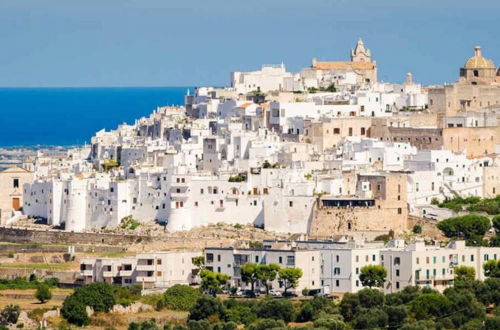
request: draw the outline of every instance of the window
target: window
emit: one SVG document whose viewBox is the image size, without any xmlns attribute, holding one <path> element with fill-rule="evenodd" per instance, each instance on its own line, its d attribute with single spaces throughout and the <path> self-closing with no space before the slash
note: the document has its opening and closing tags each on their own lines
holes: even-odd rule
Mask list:
<svg viewBox="0 0 500 330">
<path fill-rule="evenodd" d="M 396 276 L 399 277 L 400 275 L 400 270 L 398 269 L 396 269 Z"/>
<path fill-rule="evenodd" d="M 338 128 L 334 128 L 333 133 L 336 134 L 340 134 L 340 129 Z"/>
<path fill-rule="evenodd" d="M 157 276 L 162 276 L 162 272 L 161 271 L 157 271 Z"/>
<path fill-rule="evenodd" d="M 356 274 L 359 274 L 359 269 L 357 266 L 355 270 Z"/>
<path fill-rule="evenodd" d="M 293 207 L 293 201 L 289 201 L 289 207 Z"/>
<path fill-rule="evenodd" d="M 334 275 L 336 275 L 340 274 L 340 268 L 339 267 L 335 267 L 334 270 Z"/>
<path fill-rule="evenodd" d="M 13 181 L 13 188 L 19 188 L 19 180 L 18 178 L 14 178 Z"/>
<path fill-rule="evenodd" d="M 219 253 L 217 256 L 217 261 L 220 262 L 221 260 L 221 256 Z"/>
<path fill-rule="evenodd" d="M 295 264 L 295 257 L 293 256 L 287 256 L 287 265 L 292 266 L 296 265 Z"/>
<path fill-rule="evenodd" d="M 339 287 L 339 283 L 340 284 L 338 279 L 337 281 L 336 279 L 336 287 Z"/>
<path fill-rule="evenodd" d="M 161 265 L 162 263 L 162 259 L 157 259 L 157 265 Z"/>
<path fill-rule="evenodd" d="M 394 265 L 400 265 L 400 257 L 395 257 L 394 260 Z"/>
<path fill-rule="evenodd" d="M 359 280 L 356 280 L 356 287 L 359 287 Z"/>
<path fill-rule="evenodd" d="M 280 255 L 279 260 L 280 265 L 283 261 L 282 257 Z"/>
<path fill-rule="evenodd" d="M 259 256 L 255 256 L 255 263 L 259 263 Z"/>
<path fill-rule="evenodd" d="M 207 253 L 206 256 L 206 261 L 210 263 L 213 262 L 214 258 L 214 257 L 213 253 Z"/>
<path fill-rule="evenodd" d="M 489 255 L 488 254 L 484 254 L 484 261 L 488 261 L 489 257 Z"/>
<path fill-rule="evenodd" d="M 400 282 L 396 282 L 396 289 L 399 289 L 400 287 Z"/>
<path fill-rule="evenodd" d="M 470 261 L 473 262 L 474 260 L 474 255 L 471 254 L 470 257 Z"/>
<path fill-rule="evenodd" d="M 402 208 L 398 208 L 397 210 L 398 214 L 402 214 Z"/>
</svg>

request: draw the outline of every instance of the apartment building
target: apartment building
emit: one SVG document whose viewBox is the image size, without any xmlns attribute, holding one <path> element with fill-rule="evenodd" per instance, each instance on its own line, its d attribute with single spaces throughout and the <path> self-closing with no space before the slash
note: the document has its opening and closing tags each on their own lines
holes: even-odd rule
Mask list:
<svg viewBox="0 0 500 330">
<path fill-rule="evenodd" d="M 80 274 L 83 278 L 85 284 L 96 282 L 105 282 L 124 286 L 136 284 L 140 284 L 145 288 L 166 288 L 176 284 L 190 284 L 194 283 L 196 266 L 193 265 L 192 259 L 197 256 L 201 256 L 202 252 L 184 252 L 170 251 L 168 252 L 160 252 L 144 253 L 138 254 L 134 257 L 116 258 L 90 258 L 82 259 L 80 263 Z"/>
<path fill-rule="evenodd" d="M 460 266 L 467 266 L 475 269 L 476 279 L 481 280 L 485 279 L 483 264 L 489 260 L 497 260 L 500 256 L 500 248 L 476 247 L 465 246 L 465 241 L 452 241 L 446 247 L 432 246 L 426 246 L 424 242 L 418 242 L 412 243 L 405 247 L 396 249 L 391 248 L 380 251 L 380 264 L 386 268 L 388 275 L 383 289 L 387 293 L 397 292 L 403 289 L 407 286 L 416 286 L 429 287 L 441 291 L 453 284 L 455 267 Z"/>
<path fill-rule="evenodd" d="M 265 264 L 269 264 L 273 263 L 277 264 L 282 268 L 301 268 L 303 275 L 299 280 L 298 285 L 294 290 L 296 294 L 301 294 L 302 290 L 306 288 L 310 290 L 319 290 L 321 287 L 321 252 L 317 250 L 283 249 L 263 249 L 265 248 L 253 249 L 217 248 L 205 248 L 205 254 L 206 268 L 216 272 L 226 274 L 230 276 L 230 286 L 247 288 L 241 277 L 241 266 L 247 263 Z M 272 288 L 276 290 L 283 291 L 285 287 L 276 279 L 272 284 Z M 256 288 L 264 290 L 263 286 L 257 285 Z"/>
</svg>

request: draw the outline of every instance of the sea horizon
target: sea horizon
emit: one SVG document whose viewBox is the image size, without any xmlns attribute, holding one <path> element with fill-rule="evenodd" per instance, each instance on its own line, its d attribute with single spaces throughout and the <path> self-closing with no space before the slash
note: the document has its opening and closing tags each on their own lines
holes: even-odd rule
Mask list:
<svg viewBox="0 0 500 330">
<path fill-rule="evenodd" d="M 136 86 L 78 87 L 28 87 L 23 87 L 0 87 L 0 112 L 2 116 L 3 128 L 0 132 L 0 147 L 6 148 L 21 147 L 31 147 L 80 146 L 90 142 L 90 138 L 98 131 L 102 129 L 111 130 L 124 123 L 131 124 L 140 117 L 147 116 L 159 106 L 184 105 L 184 97 L 187 91 L 193 92 L 193 86 L 148 87 Z"/>
</svg>

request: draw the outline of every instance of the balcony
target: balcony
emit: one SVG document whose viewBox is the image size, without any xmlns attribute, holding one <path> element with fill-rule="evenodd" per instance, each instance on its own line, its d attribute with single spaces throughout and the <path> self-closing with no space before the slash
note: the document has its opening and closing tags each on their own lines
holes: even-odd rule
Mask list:
<svg viewBox="0 0 500 330">
<path fill-rule="evenodd" d="M 89 270 L 81 270 L 81 275 L 84 276 L 93 276 L 93 270 L 91 269 Z"/>
<path fill-rule="evenodd" d="M 130 277 L 132 276 L 132 272 L 134 271 L 131 270 L 122 270 L 118 272 L 118 276 L 125 277 Z"/>
<path fill-rule="evenodd" d="M 153 276 L 137 276 L 136 278 L 136 282 L 155 282 L 155 277 Z"/>
<path fill-rule="evenodd" d="M 103 277 L 113 277 L 114 275 L 112 271 L 104 271 L 103 273 Z"/>
<path fill-rule="evenodd" d="M 137 271 L 154 271 L 155 269 L 155 268 L 154 264 L 149 265 L 145 264 L 141 264 L 143 265 L 137 265 L 136 268 Z"/>
<path fill-rule="evenodd" d="M 187 199 L 188 197 L 188 196 L 187 192 L 171 192 L 170 195 L 171 198 L 182 199 Z"/>
</svg>

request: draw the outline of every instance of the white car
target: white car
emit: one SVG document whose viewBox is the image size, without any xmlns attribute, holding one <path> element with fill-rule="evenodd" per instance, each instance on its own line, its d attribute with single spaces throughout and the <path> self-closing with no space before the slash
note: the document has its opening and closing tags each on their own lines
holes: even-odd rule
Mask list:
<svg viewBox="0 0 500 330">
<path fill-rule="evenodd" d="M 271 296 L 276 297 L 282 297 L 282 293 L 279 291 L 274 290 L 270 290 L 269 293 Z"/>
</svg>

